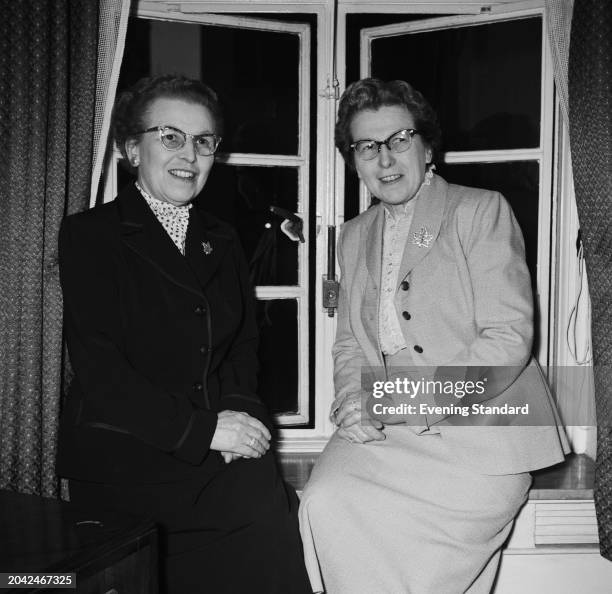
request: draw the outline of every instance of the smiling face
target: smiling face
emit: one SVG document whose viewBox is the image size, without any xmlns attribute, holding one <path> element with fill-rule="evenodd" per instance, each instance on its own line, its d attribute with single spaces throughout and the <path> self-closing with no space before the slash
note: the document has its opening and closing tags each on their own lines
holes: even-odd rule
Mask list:
<svg viewBox="0 0 612 594">
<path fill-rule="evenodd" d="M 165 148 L 160 141 L 159 133 L 155 131 L 146 133 L 127 141 L 126 148 L 127 154 L 132 164 L 137 164 L 138 174 L 138 181 L 142 188 L 153 197 L 177 206 L 188 204 L 198 195 L 204 186 L 214 161 L 214 156 L 201 156 L 196 153 L 192 139 L 188 138 L 184 146 L 178 150 L 172 151 Z M 144 130 L 154 126 L 170 126 L 191 134 L 212 134 L 216 132 L 214 119 L 207 108 L 199 104 L 172 98 L 159 98 L 152 102 L 144 119 Z"/>
<path fill-rule="evenodd" d="M 425 145 L 421 136 L 417 134 L 413 138 L 412 144 L 408 151 L 397 153 L 392 152 L 383 144 L 376 158 L 368 161 L 362 160 L 357 156 L 353 155 L 355 168 L 359 177 L 365 184 L 372 195 L 389 205 L 397 205 L 406 203 L 416 195 L 424 179 L 427 166 L 432 161 L 432 150 Z M 410 112 L 402 105 L 383 106 L 376 110 L 365 110 L 356 114 L 350 124 L 350 131 L 353 142 L 361 140 L 383 140 L 399 130 L 417 128 Z"/>
</svg>

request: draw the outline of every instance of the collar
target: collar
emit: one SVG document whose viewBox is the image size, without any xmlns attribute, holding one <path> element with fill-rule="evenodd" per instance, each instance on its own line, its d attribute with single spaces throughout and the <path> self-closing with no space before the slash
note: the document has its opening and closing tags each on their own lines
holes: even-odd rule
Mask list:
<svg viewBox="0 0 612 594">
<path fill-rule="evenodd" d="M 184 219 L 188 218 L 189 211 L 192 207 L 191 203 L 184 205 L 177 206 L 165 201 L 160 200 L 152 196 L 142 188 L 140 184 L 136 180 L 135 185 L 149 206 L 156 215 L 162 215 Z"/>
</svg>

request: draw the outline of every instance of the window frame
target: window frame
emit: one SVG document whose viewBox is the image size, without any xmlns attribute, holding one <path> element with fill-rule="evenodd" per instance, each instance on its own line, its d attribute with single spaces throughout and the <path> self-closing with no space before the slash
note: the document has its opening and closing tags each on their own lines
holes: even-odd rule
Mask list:
<svg viewBox="0 0 612 594">
<path fill-rule="evenodd" d="M 553 151 L 555 102 L 552 58 L 548 49 L 544 9 L 518 10 L 511 13 L 439 17 L 362 29 L 360 35 L 360 73 L 363 78 L 371 74 L 372 42 L 378 39 L 410 34 L 429 32 L 515 21 L 536 17 L 541 18 L 541 59 L 540 132 L 538 148 L 471 151 L 448 151 L 443 154 L 443 162 L 447 164 L 468 164 L 507 163 L 521 161 L 536 161 L 539 167 L 538 238 L 536 293 L 535 297 L 538 309 L 542 314 L 539 319 L 539 335 L 541 339 L 535 355 L 542 366 L 548 369 L 550 349 L 555 338 L 551 334 L 549 311 L 550 307 L 552 259 L 551 250 L 553 230 L 551 225 L 552 215 L 556 207 L 556 197 L 553 192 Z M 360 213 L 367 208 L 370 202 L 370 196 L 364 184 L 360 180 Z"/>
<path fill-rule="evenodd" d="M 339 0 L 335 8 L 333 0 L 305 0 L 299 2 L 280 0 L 186 0 L 175 2 L 164 0 L 138 0 L 132 7 L 131 16 L 156 17 L 160 19 L 188 20 L 194 15 L 249 15 L 256 18 L 259 13 L 276 14 L 281 19 L 283 14 L 308 14 L 316 16 L 316 80 L 310 82 L 315 85 L 317 98 L 316 149 L 312 155 L 316 176 L 316 230 L 310 240 L 315 242 L 316 270 L 314 288 L 315 293 L 314 332 L 315 350 L 307 365 L 314 366 L 315 411 L 309 429 L 280 429 L 278 448 L 283 453 L 316 453 L 321 451 L 335 428 L 328 417 L 329 406 L 333 399 L 333 366 L 331 351 L 335 335 L 336 319 L 329 317 L 321 304 L 322 280 L 327 260 L 327 233 L 323 232 L 329 225 L 338 227 L 344 222 L 344 164 L 333 143 L 333 135 L 338 99 L 334 95 L 334 65 L 339 65 L 336 77 L 341 91 L 346 87 L 346 48 L 347 16 L 360 13 L 440 15 L 440 19 L 460 19 L 464 16 L 507 19 L 535 13 L 542 15 L 544 32 L 547 26 L 544 16 L 544 0 L 491 0 L 484 5 L 480 0 L 384 0 L 373 7 L 371 0 Z M 577 221 L 571 217 L 572 191 L 568 182 L 569 148 L 559 132 L 559 106 L 555 99 L 554 108 L 542 118 L 540 149 L 544 137 L 551 145 L 550 155 L 552 174 L 547 182 L 551 187 L 549 221 L 552 230 L 550 249 L 550 286 L 540 287 L 547 292 L 538 298 L 548 305 L 548 315 L 542 310 L 542 318 L 548 318 L 547 359 L 552 365 L 568 361 L 565 328 L 572 297 L 577 288 L 572 251 L 564 242 L 574 244 Z M 547 74 L 552 75 L 547 37 L 544 33 L 542 59 L 547 61 Z M 337 16 L 336 39 L 334 43 L 334 12 Z M 110 183 L 111 196 L 116 195 L 116 184 Z M 553 122 L 555 134 L 549 133 Z"/>
</svg>

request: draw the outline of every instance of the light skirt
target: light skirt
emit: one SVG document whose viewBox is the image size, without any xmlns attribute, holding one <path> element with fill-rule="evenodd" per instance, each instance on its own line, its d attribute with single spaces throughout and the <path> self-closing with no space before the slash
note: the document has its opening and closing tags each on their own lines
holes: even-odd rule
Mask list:
<svg viewBox="0 0 612 594">
<path fill-rule="evenodd" d="M 526 499 L 531 480 L 529 473 L 490 476 L 458 466 L 440 434 L 416 434 L 405 426 L 386 426 L 386 441 L 352 444 L 334 435 L 323 452 L 303 493 L 300 511 L 300 523 L 307 567 L 313 591 L 331 594 L 482 594 L 490 592 L 496 575 L 501 547 L 508 536 L 515 516 Z"/>
</svg>

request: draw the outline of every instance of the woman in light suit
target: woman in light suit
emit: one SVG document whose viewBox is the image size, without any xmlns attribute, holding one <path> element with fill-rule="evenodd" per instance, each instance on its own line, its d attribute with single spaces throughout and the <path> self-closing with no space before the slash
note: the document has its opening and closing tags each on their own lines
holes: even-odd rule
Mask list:
<svg viewBox="0 0 612 594">
<path fill-rule="evenodd" d="M 532 482 L 529 472 L 561 461 L 567 448 L 545 380 L 532 357 L 533 303 L 521 232 L 509 205 L 499 193 L 452 185 L 432 172 L 440 135 L 435 113 L 421 94 L 405 82 L 364 79 L 349 86 L 341 99 L 335 141 L 345 160 L 380 203 L 343 225 L 338 248 L 341 276 L 337 334 L 333 351 L 335 390 L 332 419 L 338 427 L 314 469 L 303 496 L 300 517 L 307 564 L 313 591 L 334 594 L 382 594 L 485 593 L 491 591 L 502 546 Z M 486 387 L 467 396 L 395 392 L 380 399 L 371 397 L 383 382 L 407 379 Z M 482 411 L 465 416 L 459 412 L 459 405 Z M 517 414 L 494 413 L 513 405 Z"/>
</svg>

